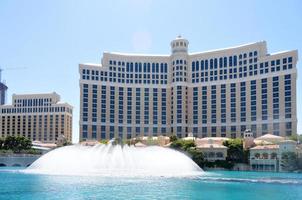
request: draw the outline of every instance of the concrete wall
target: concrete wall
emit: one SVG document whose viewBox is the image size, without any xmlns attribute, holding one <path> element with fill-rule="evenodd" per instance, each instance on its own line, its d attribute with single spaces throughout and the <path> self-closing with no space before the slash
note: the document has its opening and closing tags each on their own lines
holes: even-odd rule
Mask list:
<svg viewBox="0 0 302 200">
<path fill-rule="evenodd" d="M 41 155 L 18 155 L 14 154 L 12 155 L 0 155 L 0 167 L 13 167 L 15 166 L 26 167 L 33 163 L 34 161 L 38 159 Z"/>
</svg>

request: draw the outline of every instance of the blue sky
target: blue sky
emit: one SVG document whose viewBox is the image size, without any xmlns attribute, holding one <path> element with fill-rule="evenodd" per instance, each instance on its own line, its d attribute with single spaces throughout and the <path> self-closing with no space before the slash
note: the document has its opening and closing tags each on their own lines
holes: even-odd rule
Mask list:
<svg viewBox="0 0 302 200">
<path fill-rule="evenodd" d="M 111 51 L 165 54 L 170 54 L 169 42 L 180 34 L 190 41 L 189 52 L 202 51 L 233 46 L 258 41 L 267 40 L 269 53 L 287 50 L 298 49 L 301 61 L 302 41 L 302 1 L 296 0 L 279 1 L 273 0 L 244 1 L 236 0 L 198 1 L 182 0 L 167 1 L 157 0 L 113 0 L 109 1 L 91 0 L 80 1 L 72 0 L 0 0 L 0 67 L 5 68 L 26 67 L 26 69 L 3 71 L 3 78 L 9 87 L 8 96 L 9 104 L 13 93 L 35 93 L 55 91 L 61 95 L 62 100 L 68 102 L 74 106 L 74 141 L 78 140 L 79 102 L 79 82 L 78 63 L 100 63 L 103 51 Z M 302 80 L 298 77 L 301 73 L 301 62 L 298 62 L 297 102 L 298 110 L 298 120 L 302 118 L 302 96 L 301 92 Z M 298 132 L 302 134 L 302 124 L 298 123 Z"/>
</svg>

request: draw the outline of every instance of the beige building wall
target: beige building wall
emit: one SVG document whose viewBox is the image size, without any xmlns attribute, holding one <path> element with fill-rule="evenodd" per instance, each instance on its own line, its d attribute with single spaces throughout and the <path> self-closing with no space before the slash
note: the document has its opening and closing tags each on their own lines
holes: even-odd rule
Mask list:
<svg viewBox="0 0 302 200">
<path fill-rule="evenodd" d="M 60 135 L 64 135 L 70 143 L 72 140 L 72 106 L 66 103 L 60 103 L 60 96 L 55 93 L 51 93 L 47 94 L 14 95 L 12 99 L 13 104 L 0 106 L 1 119 L 0 120 L 0 137 L 5 137 L 9 135 L 14 136 L 23 136 L 28 138 L 33 141 L 40 141 L 46 143 L 55 143 L 57 139 Z"/>
<path fill-rule="evenodd" d="M 81 101 L 80 114 L 80 140 L 101 139 L 109 139 L 114 137 L 131 138 L 139 136 L 176 135 L 183 138 L 190 132 L 199 137 L 241 137 L 244 129 L 252 129 L 256 137 L 268 133 L 284 136 L 289 136 L 297 133 L 296 96 L 296 87 L 298 54 L 296 50 L 272 54 L 268 54 L 265 41 L 230 48 L 197 53 L 188 53 L 188 41 L 181 37 L 171 41 L 171 55 L 148 55 L 113 53 L 103 53 L 102 64 L 80 64 L 79 68 L 80 76 L 80 97 Z M 285 83 L 287 75 L 290 75 L 290 109 L 285 108 Z M 162 63 L 167 65 L 167 71 L 144 71 L 144 64 L 151 66 L 158 64 L 160 69 Z M 166 89 L 166 124 L 161 123 L 163 115 L 162 102 L 162 89 Z M 131 100 L 131 122 L 127 123 L 128 115 L 128 96 L 127 91 L 130 87 L 132 89 Z M 267 119 L 263 117 L 263 101 L 264 90 L 266 90 L 267 102 Z M 278 77 L 278 97 L 273 97 L 273 77 Z M 273 106 L 275 98 L 278 98 L 278 118 L 274 118 L 274 111 Z M 154 88 L 158 89 L 158 103 L 154 105 L 152 92 Z M 208 62 L 208 69 L 196 71 L 198 61 L 200 69 L 202 62 Z M 194 88 L 197 88 L 197 110 L 194 104 Z M 102 87 L 105 87 L 105 94 L 106 103 L 102 104 Z M 253 106 L 252 101 L 256 102 L 255 118 L 251 115 Z M 114 114 L 110 114 L 110 101 L 114 103 Z M 267 79 L 267 88 L 262 89 L 262 79 Z M 230 58 L 237 59 L 236 66 L 230 65 Z M 154 111 L 157 107 L 157 124 L 154 123 Z M 119 100 L 119 88 L 123 88 L 122 100 Z M 145 88 L 149 88 L 149 99 L 145 97 Z M 127 68 L 132 62 L 133 70 L 128 73 Z M 115 88 L 114 94 L 110 96 L 110 86 Z M 255 82 L 256 88 L 251 91 L 251 82 Z M 136 95 L 136 89 L 140 89 L 140 100 Z M 221 93 L 222 87 L 225 87 L 225 99 Z M 242 100 L 242 88 L 244 88 L 245 100 Z M 105 113 L 103 116 L 101 110 L 105 104 Z M 110 115 L 114 115 L 114 122 L 110 121 Z M 242 120 L 241 113 L 245 113 L 245 120 Z M 124 119 L 119 123 L 119 115 Z M 206 115 L 206 122 L 201 116 Z M 149 121 L 145 123 L 146 114 Z M 139 123 L 135 122 L 139 115 Z M 93 95 L 98 96 L 93 101 Z M 122 105 L 122 112 L 118 107 Z M 235 117 L 231 117 L 234 110 Z M 221 119 L 225 115 L 225 122 Z M 224 98 L 226 103 L 221 103 Z M 226 66 L 223 66 L 226 58 Z M 216 115 L 216 121 L 212 119 Z M 95 93 L 92 92 L 95 86 Z M 285 58 L 286 63 L 282 63 Z M 83 90 L 87 90 L 85 95 Z M 206 91 L 204 96 L 202 91 Z M 241 105 L 245 101 L 245 106 Z M 225 113 L 221 113 L 225 108 Z M 95 115 L 92 110 L 96 110 Z M 138 68 L 136 73 L 136 64 Z"/>
</svg>

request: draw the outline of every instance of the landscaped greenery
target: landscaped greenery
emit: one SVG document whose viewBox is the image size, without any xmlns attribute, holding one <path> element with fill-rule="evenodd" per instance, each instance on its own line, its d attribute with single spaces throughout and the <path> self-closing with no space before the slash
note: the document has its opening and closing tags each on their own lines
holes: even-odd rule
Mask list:
<svg viewBox="0 0 302 200">
<path fill-rule="evenodd" d="M 297 170 L 299 166 L 298 165 L 298 158 L 296 153 L 294 152 L 284 152 L 283 154 L 282 152 L 282 157 L 281 166 L 283 171 L 287 171 L 291 172 Z"/>
<path fill-rule="evenodd" d="M 11 153 L 23 153 L 34 154 L 38 154 L 40 153 L 36 150 L 31 148 L 32 146 L 31 141 L 28 139 L 22 136 L 8 136 L 5 138 L 0 138 L 0 153 L 10 154 Z"/>
<path fill-rule="evenodd" d="M 248 163 L 248 161 L 249 151 L 243 149 L 243 140 L 239 138 L 235 138 L 237 139 L 232 139 L 224 141 L 223 144 L 224 146 L 228 147 L 227 154 L 227 161 L 229 161 L 233 163 Z"/>
<path fill-rule="evenodd" d="M 176 135 L 172 135 L 168 138 L 170 138 L 170 142 L 173 142 L 179 139 L 177 137 Z"/>
<path fill-rule="evenodd" d="M 170 147 L 174 149 L 179 150 L 185 153 L 190 156 L 195 163 L 200 167 L 202 168 L 207 167 L 212 168 L 216 167 L 221 168 L 230 169 L 232 168 L 234 164 L 232 162 L 228 161 L 219 160 L 213 161 L 209 161 L 205 160 L 203 154 L 200 150 L 196 149 L 196 146 L 193 140 L 185 140 L 179 139 L 175 136 L 171 136 L 170 139 L 172 142 Z"/>
<path fill-rule="evenodd" d="M 213 162 L 205 161 L 204 163 L 204 167 L 212 168 L 216 167 L 217 168 L 232 169 L 234 165 L 234 163 L 226 160 L 217 160 Z"/>
<path fill-rule="evenodd" d="M 177 139 L 172 142 L 170 147 L 176 149 L 184 151 L 188 151 L 190 148 L 195 147 L 195 144 L 193 140 L 185 140 Z"/>
<path fill-rule="evenodd" d="M 296 134 L 298 135 L 293 135 L 288 138 L 291 140 L 298 141 L 302 142 L 302 135 L 300 135 Z"/>
<path fill-rule="evenodd" d="M 72 142 L 66 141 L 64 141 L 64 142 L 61 146 L 67 146 L 72 145 Z M 60 147 L 60 146 L 59 144 L 58 147 Z"/>
<path fill-rule="evenodd" d="M 100 140 L 99 139 L 99 143 L 104 144 L 108 144 L 108 140 L 104 139 Z"/>
</svg>

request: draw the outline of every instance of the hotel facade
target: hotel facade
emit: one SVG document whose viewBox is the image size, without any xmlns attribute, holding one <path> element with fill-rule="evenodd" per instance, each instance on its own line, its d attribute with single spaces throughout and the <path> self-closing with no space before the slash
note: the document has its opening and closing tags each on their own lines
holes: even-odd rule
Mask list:
<svg viewBox="0 0 302 200">
<path fill-rule="evenodd" d="M 0 137 L 13 136 L 23 136 L 33 141 L 39 141 L 45 143 L 56 143 L 57 139 L 62 135 L 70 142 L 72 141 L 72 115 L 73 107 L 66 103 L 60 103 L 60 96 L 54 92 L 55 93 L 39 94 L 30 94 L 18 95 L 14 94 L 12 97 L 12 105 L 4 105 L 0 106 Z"/>
<path fill-rule="evenodd" d="M 297 133 L 296 97 L 296 86 L 297 72 L 296 65 L 298 58 L 297 50 L 287 51 L 271 54 L 267 53 L 266 41 L 258 42 L 235 47 L 198 53 L 188 53 L 189 40 L 179 37 L 171 42 L 171 55 L 147 55 L 104 52 L 101 64 L 79 64 L 80 82 L 80 140 L 92 140 L 107 139 L 119 137 L 124 139 L 142 136 L 175 135 L 182 138 L 191 132 L 197 137 L 242 137 L 244 130 L 251 129 L 255 137 L 269 133 L 286 137 Z"/>
</svg>

